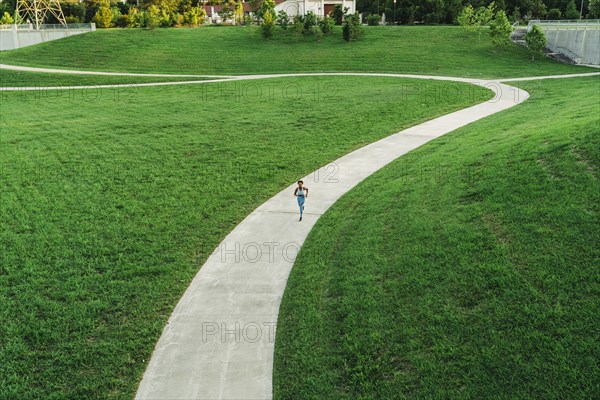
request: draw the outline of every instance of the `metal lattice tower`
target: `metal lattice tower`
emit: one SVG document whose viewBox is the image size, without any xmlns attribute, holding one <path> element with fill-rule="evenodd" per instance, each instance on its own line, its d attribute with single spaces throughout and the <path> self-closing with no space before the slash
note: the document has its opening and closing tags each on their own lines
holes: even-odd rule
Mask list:
<svg viewBox="0 0 600 400">
<path fill-rule="evenodd" d="M 66 23 L 63 12 L 60 5 L 59 0 L 17 0 L 16 14 L 24 21 L 30 20 L 35 27 L 35 29 L 40 29 L 40 27 L 44 22 L 49 12 L 52 15 L 57 19 L 59 23 L 66 26 Z"/>
</svg>

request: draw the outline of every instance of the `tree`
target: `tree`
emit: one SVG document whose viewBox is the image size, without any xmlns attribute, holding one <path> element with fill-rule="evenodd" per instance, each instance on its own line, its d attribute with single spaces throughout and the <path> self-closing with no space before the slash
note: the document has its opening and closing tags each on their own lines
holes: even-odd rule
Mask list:
<svg viewBox="0 0 600 400">
<path fill-rule="evenodd" d="M 541 28 L 537 25 L 533 25 L 530 31 L 526 34 L 525 39 L 529 50 L 532 55 L 532 61 L 534 61 L 536 55 L 542 55 L 547 43 L 545 35 Z"/>
<path fill-rule="evenodd" d="M 567 5 L 565 13 L 565 18 L 570 20 L 579 19 L 580 17 L 580 12 L 578 11 L 574 0 L 571 0 Z"/>
<path fill-rule="evenodd" d="M 547 11 L 546 6 L 542 0 L 533 0 L 533 1 L 530 6 L 531 14 L 534 17 L 540 19 L 544 17 L 547 13 Z"/>
<path fill-rule="evenodd" d="M 492 42 L 497 46 L 505 46 L 510 44 L 510 35 L 513 29 L 504 11 L 500 9 L 496 14 L 490 25 L 490 35 Z"/>
<path fill-rule="evenodd" d="M 234 17 L 236 25 L 241 25 L 244 17 L 244 14 L 242 0 L 238 0 L 235 4 L 234 11 Z"/>
<path fill-rule="evenodd" d="M 262 19 L 261 28 L 261 32 L 263 36 L 267 39 L 270 39 L 272 36 L 274 28 L 275 20 L 273 16 L 273 12 L 267 10 L 263 15 Z M 270 0 L 266 0 L 264 1 L 268 1 Z"/>
<path fill-rule="evenodd" d="M 590 0 L 588 5 L 590 17 L 593 18 L 600 18 L 600 0 Z"/>
<path fill-rule="evenodd" d="M 234 14 L 234 10 L 235 4 L 234 0 L 224 0 L 222 4 L 222 8 L 218 13 L 220 17 L 221 17 L 223 22 L 233 19 Z"/>
<path fill-rule="evenodd" d="M 547 14 L 547 19 L 550 20 L 557 20 L 561 19 L 562 14 L 560 9 L 556 8 L 551 8 Z"/>
<path fill-rule="evenodd" d="M 488 25 L 494 16 L 494 11 L 495 3 L 493 2 L 486 7 L 484 6 L 478 8 L 475 15 L 476 25 L 478 32 L 478 38 L 480 39 L 483 28 Z"/>
<path fill-rule="evenodd" d="M 110 6 L 110 0 L 100 0 L 100 6 L 93 19 L 97 25 L 101 28 L 109 28 L 113 26 L 113 12 Z"/>
<path fill-rule="evenodd" d="M 14 20 L 8 12 L 4 12 L 4 13 L 1 19 L 0 20 L 0 25 L 7 25 L 14 24 Z"/>
<path fill-rule="evenodd" d="M 475 30 L 477 26 L 477 21 L 475 17 L 475 12 L 473 7 L 469 3 L 461 12 L 458 17 L 458 21 L 460 26 L 467 31 L 471 32 Z"/>
<path fill-rule="evenodd" d="M 516 22 L 520 21 L 521 17 L 520 7 L 515 7 L 511 16 L 511 18 L 512 22 Z"/>
<path fill-rule="evenodd" d="M 264 17 L 266 13 L 271 13 L 272 21 L 274 23 L 276 19 L 275 6 L 275 1 L 273 0 L 263 0 L 259 10 L 258 9 L 258 14 L 260 18 L 264 18 Z"/>
<path fill-rule="evenodd" d="M 249 0 L 250 7 L 251 13 L 256 19 L 256 17 L 260 18 L 260 8 L 262 4 L 262 0 Z M 252 24 L 253 20 L 250 20 L 249 24 Z"/>
<path fill-rule="evenodd" d="M 424 22 L 429 24 L 443 22 L 445 15 L 445 0 L 424 0 L 422 3 L 423 15 Z"/>
</svg>

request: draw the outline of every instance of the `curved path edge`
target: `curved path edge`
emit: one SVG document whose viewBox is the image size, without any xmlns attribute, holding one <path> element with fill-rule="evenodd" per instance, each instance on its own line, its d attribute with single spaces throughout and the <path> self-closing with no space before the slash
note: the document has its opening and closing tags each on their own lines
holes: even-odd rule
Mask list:
<svg viewBox="0 0 600 400">
<path fill-rule="evenodd" d="M 296 254 L 319 217 L 344 194 L 370 175 L 406 153 L 436 138 L 468 124 L 519 104 L 528 98 L 528 92 L 498 82 L 444 77 L 418 76 L 427 79 L 453 80 L 473 83 L 493 90 L 497 94 L 493 99 L 440 117 L 404 130 L 354 151 L 303 178 L 311 190 L 302 223 L 298 222 L 297 206 L 292 195 L 294 185 L 289 186 L 258 207 L 230 232 L 200 269 L 174 310 L 157 344 L 137 392 L 136 399 L 271 399 L 275 333 L 280 303 Z M 281 75 L 245 77 L 251 79 L 282 76 Z"/>
</svg>

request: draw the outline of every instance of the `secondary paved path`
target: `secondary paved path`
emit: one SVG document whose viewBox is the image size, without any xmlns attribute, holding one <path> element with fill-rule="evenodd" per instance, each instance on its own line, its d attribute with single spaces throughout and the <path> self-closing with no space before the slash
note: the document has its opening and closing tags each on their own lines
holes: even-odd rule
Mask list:
<svg viewBox="0 0 600 400">
<path fill-rule="evenodd" d="M 507 85 L 501 82 L 596 75 L 600 73 L 507 79 L 491 81 L 449 77 L 398 74 L 350 73 L 284 74 L 233 76 L 217 81 L 256 79 L 297 76 L 334 75 L 403 77 L 465 82 L 487 87 L 496 93 L 494 99 L 429 121 L 390 136 L 348 154 L 303 178 L 310 190 L 303 222 L 297 222 L 297 207 L 292 192 L 293 184 L 264 203 L 243 220 L 223 241 L 202 267 L 174 310 L 155 349 L 136 396 L 141 399 L 271 399 L 275 331 L 280 303 L 296 254 L 319 217 L 344 194 L 374 172 L 406 153 L 436 138 L 468 124 L 514 106 L 527 99 L 528 92 Z M 206 84 L 214 81 L 168 82 L 143 84 L 105 85 L 101 87 Z"/>
<path fill-rule="evenodd" d="M 0 69 L 30 72 L 47 73 L 69 74 L 80 75 L 119 76 L 142 77 L 179 77 L 202 78 L 228 78 L 231 76 L 213 75 L 200 75 L 178 74 L 164 74 L 142 73 L 105 72 L 97 71 L 73 70 L 67 69 L 47 68 L 20 66 L 4 64 L 0 64 Z"/>
</svg>

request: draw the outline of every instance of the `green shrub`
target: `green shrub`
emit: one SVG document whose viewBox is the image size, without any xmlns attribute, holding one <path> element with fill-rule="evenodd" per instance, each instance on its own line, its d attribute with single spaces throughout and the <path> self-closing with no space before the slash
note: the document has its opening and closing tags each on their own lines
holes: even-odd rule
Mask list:
<svg viewBox="0 0 600 400">
<path fill-rule="evenodd" d="M 357 11 L 356 13 L 349 15 L 345 16 L 344 20 L 342 34 L 343 32 L 343 38 L 347 41 L 354 41 L 359 39 L 362 35 L 364 31 L 362 26 L 360 22 L 360 17 Z"/>
<path fill-rule="evenodd" d="M 367 17 L 367 24 L 370 26 L 378 26 L 381 20 L 381 17 L 377 14 L 372 14 Z"/>
<path fill-rule="evenodd" d="M 280 10 L 277 15 L 277 25 L 281 27 L 283 30 L 287 30 L 288 27 L 290 22 L 289 16 L 287 14 L 284 10 Z"/>
<path fill-rule="evenodd" d="M 291 25 L 290 30 L 295 40 L 297 40 L 302 36 L 304 29 L 304 19 L 301 15 L 294 17 L 293 21 Z"/>
<path fill-rule="evenodd" d="M 124 27 L 126 26 L 126 22 L 121 13 L 120 9 L 118 7 L 114 7 L 111 9 L 112 13 L 112 25 L 115 26 L 120 27 Z"/>
<path fill-rule="evenodd" d="M 200 7 L 193 7 L 183 13 L 184 23 L 191 26 L 197 26 L 203 22 L 206 15 L 206 13 L 204 9 Z"/>
<path fill-rule="evenodd" d="M 5 25 L 7 25 L 14 24 L 14 20 L 11 15 L 7 12 L 4 12 L 3 16 L 0 19 L 0 24 Z"/>
<path fill-rule="evenodd" d="M 174 19 L 172 15 L 165 9 L 161 9 L 159 15 L 159 26 L 162 27 L 170 27 L 174 25 Z"/>
<path fill-rule="evenodd" d="M 185 20 L 184 15 L 176 12 L 172 16 L 174 26 L 182 26 L 185 24 Z"/>
<path fill-rule="evenodd" d="M 316 25 L 311 26 L 309 33 L 313 35 L 316 41 L 320 41 L 323 35 L 323 32 L 320 26 Z"/>
<path fill-rule="evenodd" d="M 336 25 L 342 25 L 344 17 L 344 16 L 347 12 L 349 8 L 348 7 L 342 8 L 342 4 L 335 4 L 333 12 L 332 17 L 335 22 Z"/>
<path fill-rule="evenodd" d="M 318 22 L 316 14 L 312 11 L 308 11 L 304 17 L 304 32 L 307 33 L 311 32 L 311 27 L 316 26 Z"/>
<path fill-rule="evenodd" d="M 130 28 L 137 27 L 143 27 L 145 23 L 144 18 L 144 14 L 136 7 L 130 7 L 127 14 L 125 16 L 126 26 Z"/>
<path fill-rule="evenodd" d="M 65 16 L 65 21 L 67 24 L 74 23 L 80 23 L 81 21 L 78 16 L 69 15 L 67 16 Z M 0 19 L 0 24 L 4 24 L 5 23 L 1 21 L 4 19 Z M 6 12 L 5 14 L 7 14 Z"/>
<path fill-rule="evenodd" d="M 145 26 L 151 29 L 155 29 L 158 25 L 160 22 L 160 9 L 155 5 L 150 5 L 146 11 L 145 14 Z"/>
<path fill-rule="evenodd" d="M 328 16 L 325 17 L 319 21 L 319 23 L 322 33 L 327 35 L 332 33 L 335 23 L 334 19 Z"/>
</svg>

